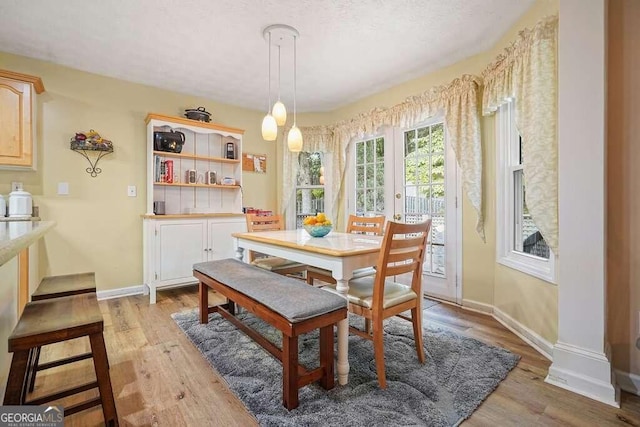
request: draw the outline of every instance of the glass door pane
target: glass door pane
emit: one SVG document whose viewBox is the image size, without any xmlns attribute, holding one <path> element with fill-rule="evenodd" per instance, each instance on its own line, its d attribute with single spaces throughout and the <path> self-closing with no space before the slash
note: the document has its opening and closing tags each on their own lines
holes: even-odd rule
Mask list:
<svg viewBox="0 0 640 427">
<path fill-rule="evenodd" d="M 385 172 L 384 153 L 384 138 L 379 137 L 361 141 L 355 142 L 355 214 L 360 216 L 369 215 L 384 215 L 385 211 L 384 186 L 385 182 L 384 177 Z"/>
<path fill-rule="evenodd" d="M 406 131 L 404 137 L 404 184 L 404 211 L 402 215 L 402 221 L 409 223 L 421 222 L 431 217 L 432 221 L 431 233 L 425 257 L 424 270 L 425 274 L 446 278 L 445 229 L 445 157 L 444 130 L 442 122 L 431 125 Z"/>
</svg>

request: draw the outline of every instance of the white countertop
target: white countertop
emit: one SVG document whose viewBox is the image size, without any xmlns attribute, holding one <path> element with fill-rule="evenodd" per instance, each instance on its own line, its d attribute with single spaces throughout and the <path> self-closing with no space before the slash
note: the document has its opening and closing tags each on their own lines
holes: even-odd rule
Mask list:
<svg viewBox="0 0 640 427">
<path fill-rule="evenodd" d="M 0 222 L 0 266 L 18 254 L 22 249 L 26 248 L 43 236 L 47 232 L 57 224 L 53 221 L 7 221 L 5 222 Z"/>
</svg>

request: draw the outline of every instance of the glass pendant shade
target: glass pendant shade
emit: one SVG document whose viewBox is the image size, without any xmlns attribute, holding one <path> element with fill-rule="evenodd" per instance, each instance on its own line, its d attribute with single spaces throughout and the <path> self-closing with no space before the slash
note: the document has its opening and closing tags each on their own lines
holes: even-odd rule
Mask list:
<svg viewBox="0 0 640 427">
<path fill-rule="evenodd" d="M 275 119 L 278 126 L 283 126 L 286 122 L 287 114 L 285 105 L 280 101 L 278 100 L 273 106 L 272 111 L 272 115 Z"/>
<path fill-rule="evenodd" d="M 262 124 L 262 136 L 264 140 L 269 141 L 275 141 L 277 137 L 277 125 L 276 120 L 271 114 L 267 114 L 263 119 Z"/>
<path fill-rule="evenodd" d="M 299 152 L 302 150 L 303 142 L 301 131 L 298 127 L 294 125 L 289 131 L 288 136 L 287 143 L 288 141 L 288 147 L 291 152 Z"/>
</svg>

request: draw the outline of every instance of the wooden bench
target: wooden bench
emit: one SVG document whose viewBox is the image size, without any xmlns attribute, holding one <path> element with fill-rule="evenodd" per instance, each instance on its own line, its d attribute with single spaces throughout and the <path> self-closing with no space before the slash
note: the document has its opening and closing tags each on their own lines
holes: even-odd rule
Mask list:
<svg viewBox="0 0 640 427">
<path fill-rule="evenodd" d="M 283 405 L 290 411 L 298 406 L 298 389 L 317 380 L 327 390 L 334 387 L 334 378 L 333 325 L 347 317 L 346 300 L 339 296 L 320 289 L 309 286 L 302 282 L 232 259 L 226 259 L 196 264 L 194 266 L 194 276 L 199 280 L 200 306 L 200 324 L 207 324 L 209 313 L 218 312 L 264 348 L 283 364 Z M 310 372 L 298 364 L 298 336 L 316 329 L 320 329 L 320 366 Z M 235 304 L 239 305 L 282 332 L 282 349 L 278 348 L 257 332 L 244 324 L 235 316 Z M 208 291 L 209 287 L 227 298 L 228 303 L 212 307 L 208 306 Z"/>
</svg>

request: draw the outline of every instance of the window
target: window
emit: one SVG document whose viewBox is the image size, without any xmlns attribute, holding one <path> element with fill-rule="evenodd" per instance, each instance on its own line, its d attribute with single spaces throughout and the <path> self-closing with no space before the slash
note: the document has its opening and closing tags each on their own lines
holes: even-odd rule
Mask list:
<svg viewBox="0 0 640 427">
<path fill-rule="evenodd" d="M 510 102 L 503 105 L 498 112 L 497 119 L 497 212 L 497 262 L 550 282 L 555 283 L 555 256 L 549 248 L 530 215 L 525 201 L 526 187 L 526 179 L 523 169 L 522 139 L 517 130 L 514 119 L 515 115 L 514 103 Z"/>
<path fill-rule="evenodd" d="M 384 138 L 379 137 L 361 141 L 355 142 L 355 214 L 359 216 L 370 215 L 385 215 L 384 192 Z"/>
<path fill-rule="evenodd" d="M 326 176 L 322 153 L 317 152 L 311 153 L 301 151 L 298 155 L 299 169 L 296 184 L 296 228 L 302 228 L 302 222 L 305 216 L 315 215 L 319 212 L 325 212 L 325 184 Z"/>
</svg>

